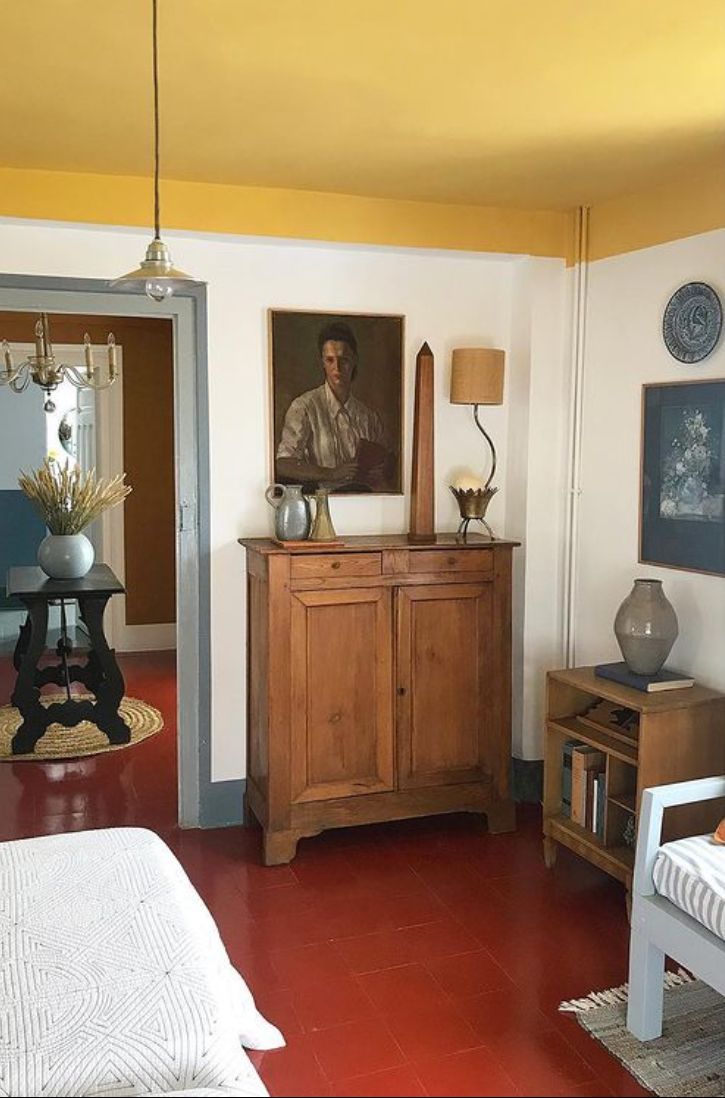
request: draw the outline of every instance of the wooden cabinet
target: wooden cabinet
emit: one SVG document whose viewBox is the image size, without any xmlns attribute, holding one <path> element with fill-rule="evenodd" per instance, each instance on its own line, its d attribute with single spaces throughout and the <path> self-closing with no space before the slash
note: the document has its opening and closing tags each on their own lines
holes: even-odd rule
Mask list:
<svg viewBox="0 0 725 1098">
<path fill-rule="evenodd" d="M 247 805 L 264 829 L 265 864 L 278 864 L 294 858 L 297 841 L 327 828 L 442 812 L 469 811 L 486 813 L 492 832 L 513 829 L 514 812 L 509 790 L 511 682 L 511 554 L 515 543 L 473 538 L 463 545 L 450 534 L 417 548 L 404 537 L 352 538 L 325 553 L 324 547 L 291 549 L 266 539 L 246 540 L 248 588 L 248 756 Z"/>
<path fill-rule="evenodd" d="M 591 666 L 547 673 L 547 711 L 544 768 L 544 854 L 547 866 L 554 865 L 558 843 L 564 845 L 631 887 L 635 845 L 624 840 L 633 836 L 643 788 L 725 773 L 725 695 L 701 686 L 650 693 L 641 692 L 596 676 Z M 600 833 L 574 822 L 562 803 L 564 746 L 569 741 L 579 742 L 601 753 L 604 759 L 604 802 Z M 712 801 L 669 808 L 664 818 L 663 841 L 713 830 L 725 807 Z"/>
</svg>

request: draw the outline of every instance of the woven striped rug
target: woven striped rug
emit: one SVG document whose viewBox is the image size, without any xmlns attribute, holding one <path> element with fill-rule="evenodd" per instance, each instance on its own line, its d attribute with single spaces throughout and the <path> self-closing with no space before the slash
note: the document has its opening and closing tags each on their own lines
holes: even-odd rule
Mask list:
<svg viewBox="0 0 725 1098">
<path fill-rule="evenodd" d="M 574 1013 L 579 1023 L 628 1069 L 641 1085 L 663 1098 L 714 1098 L 725 1096 L 725 999 L 705 984 L 681 970 L 678 974 L 666 972 L 665 980 L 663 1036 L 653 1041 L 641 1043 L 626 1030 L 627 985 L 601 992 L 594 992 L 585 998 L 562 1003 L 558 1009 Z"/>
</svg>

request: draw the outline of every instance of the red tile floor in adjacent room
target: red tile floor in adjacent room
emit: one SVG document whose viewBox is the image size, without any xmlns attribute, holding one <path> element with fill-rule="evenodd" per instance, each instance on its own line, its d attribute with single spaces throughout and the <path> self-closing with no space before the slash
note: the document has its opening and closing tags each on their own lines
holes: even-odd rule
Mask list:
<svg viewBox="0 0 725 1098">
<path fill-rule="evenodd" d="M 234 964 L 242 971 L 264 1013 L 284 1030 L 286 1049 L 251 1056 L 273 1096 L 440 1095 L 638 1095 L 648 1093 L 570 1017 L 557 1013 L 558 1002 L 625 981 L 628 931 L 622 887 L 565 851 L 552 872 L 542 866 L 539 809 L 521 805 L 516 833 L 490 837 L 478 817 L 459 815 L 330 832 L 300 843 L 298 856 L 289 867 L 265 868 L 260 865 L 260 836 L 257 830 L 180 831 L 176 826 L 175 690 L 173 653 L 121 656 L 128 692 L 159 707 L 165 715 L 165 731 L 136 747 L 69 763 L 0 763 L 0 839 L 129 823 L 151 827 L 170 843 L 212 911 Z M 0 690 L 7 699 L 11 677 L 5 660 L 0 666 Z"/>
</svg>

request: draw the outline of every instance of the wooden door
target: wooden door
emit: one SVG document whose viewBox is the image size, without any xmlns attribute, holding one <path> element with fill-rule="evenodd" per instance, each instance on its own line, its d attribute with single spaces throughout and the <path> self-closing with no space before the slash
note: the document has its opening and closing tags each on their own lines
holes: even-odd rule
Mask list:
<svg viewBox="0 0 725 1098">
<path fill-rule="evenodd" d="M 450 584 L 401 588 L 397 592 L 397 717 L 398 783 L 400 788 L 425 787 L 481 780 L 487 772 L 486 760 L 490 752 L 493 730 L 493 655 L 492 651 L 493 609 L 492 583 Z"/>
<path fill-rule="evenodd" d="M 292 667 L 291 758 L 292 799 L 297 802 L 322 800 L 392 790 L 394 782 L 393 761 L 392 596 L 389 588 L 297 592 L 292 595 L 291 646 Z"/>
</svg>

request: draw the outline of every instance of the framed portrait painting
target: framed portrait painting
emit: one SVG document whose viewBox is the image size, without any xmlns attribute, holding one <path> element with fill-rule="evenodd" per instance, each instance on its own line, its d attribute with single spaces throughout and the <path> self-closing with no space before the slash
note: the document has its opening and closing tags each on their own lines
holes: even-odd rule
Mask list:
<svg viewBox="0 0 725 1098">
<path fill-rule="evenodd" d="M 272 470 L 275 483 L 296 483 L 311 488 L 325 484 L 332 492 L 402 494 L 403 341 L 404 317 L 396 315 L 351 314 L 270 309 L 269 328 L 272 402 Z"/>
<path fill-rule="evenodd" d="M 643 391 L 642 480 L 641 489 L 640 562 L 725 576 L 725 379 L 701 381 L 644 385 Z"/>
</svg>

